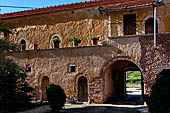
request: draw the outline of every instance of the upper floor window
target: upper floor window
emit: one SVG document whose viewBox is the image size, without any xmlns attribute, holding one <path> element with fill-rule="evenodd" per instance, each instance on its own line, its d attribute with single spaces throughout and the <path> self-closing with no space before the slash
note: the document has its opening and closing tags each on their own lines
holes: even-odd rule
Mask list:
<svg viewBox="0 0 170 113">
<path fill-rule="evenodd" d="M 154 33 L 154 19 L 152 18 L 150 18 L 146 20 L 145 23 L 145 34 Z M 158 33 L 158 24 L 156 23 L 157 24 L 156 27 L 156 33 Z"/>
<path fill-rule="evenodd" d="M 55 35 L 51 38 L 50 43 L 50 48 L 60 48 L 61 46 L 61 42 L 62 42 L 61 38 L 57 35 Z"/>
<path fill-rule="evenodd" d="M 36 44 L 34 44 L 34 50 L 38 50 L 38 45 Z"/>
<path fill-rule="evenodd" d="M 128 15 L 124 15 L 123 17 L 124 29 L 124 35 L 132 35 L 136 34 L 136 14 L 132 14 Z"/>
<path fill-rule="evenodd" d="M 25 40 L 21 40 L 20 45 L 20 50 L 22 51 L 26 50 L 26 41 Z"/>
</svg>

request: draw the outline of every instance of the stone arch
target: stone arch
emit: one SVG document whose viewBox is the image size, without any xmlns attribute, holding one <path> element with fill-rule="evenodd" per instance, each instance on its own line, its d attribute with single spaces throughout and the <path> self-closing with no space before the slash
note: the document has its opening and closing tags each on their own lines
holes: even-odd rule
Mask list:
<svg viewBox="0 0 170 113">
<path fill-rule="evenodd" d="M 24 38 L 20 38 L 18 41 L 18 46 L 20 50 L 28 50 L 28 45 L 29 47 L 28 41 Z M 24 46 L 25 49 L 22 48 L 24 47 L 20 47 L 22 46 L 21 43 L 24 42 L 25 42 L 25 48 Z"/>
<path fill-rule="evenodd" d="M 50 40 L 50 47 L 48 48 L 52 49 L 53 47 L 53 39 L 55 36 L 59 37 L 59 38 L 61 41 L 59 44 L 59 48 L 62 48 L 62 38 L 57 34 L 56 34 L 52 35 L 52 36 Z"/>
<path fill-rule="evenodd" d="M 145 34 L 145 23 L 149 18 L 153 18 L 153 15 L 150 14 L 150 15 L 145 16 L 142 22 L 142 34 Z M 157 25 L 158 33 L 162 32 L 160 30 L 160 28 L 161 26 L 159 17 L 157 17 Z"/>
<path fill-rule="evenodd" d="M 87 76 L 88 75 L 81 75 L 76 77 L 75 86 L 76 90 L 75 88 L 76 92 L 75 96 L 76 94 L 76 100 L 79 101 L 84 102 L 88 102 L 89 98 L 89 80 Z M 79 86 L 83 84 L 80 84 L 80 83 L 83 78 L 85 81 L 84 83 L 86 83 L 82 85 L 84 85 L 83 88 L 85 85 L 86 89 L 85 87 L 83 93 L 86 95 L 81 95 L 85 97 L 80 98 L 81 94 L 80 95 L 80 90 L 83 90 L 79 88 L 81 88 L 81 86 Z"/>
<path fill-rule="evenodd" d="M 129 71 L 127 70 L 140 71 L 142 75 L 143 73 L 143 71 L 139 64 L 132 60 L 128 57 L 118 57 L 108 61 L 103 67 L 101 71 L 101 74 L 104 82 L 103 83 L 103 91 L 104 101 L 113 100 L 113 101 L 117 99 L 123 99 L 126 95 L 125 82 L 126 84 L 125 72 Z M 142 94 L 144 94 L 144 87 L 143 80 L 143 76 L 140 77 L 142 78 L 141 80 Z"/>
<path fill-rule="evenodd" d="M 106 62 L 103 66 L 100 72 L 101 77 L 103 77 L 103 75 L 107 67 L 108 67 L 116 61 L 121 60 L 127 60 L 134 63 L 135 64 L 136 64 L 141 71 L 142 73 L 143 71 L 143 70 L 140 65 L 140 64 L 132 60 L 130 57 L 126 56 L 121 56 L 119 57 L 115 57 L 112 59 Z"/>
</svg>

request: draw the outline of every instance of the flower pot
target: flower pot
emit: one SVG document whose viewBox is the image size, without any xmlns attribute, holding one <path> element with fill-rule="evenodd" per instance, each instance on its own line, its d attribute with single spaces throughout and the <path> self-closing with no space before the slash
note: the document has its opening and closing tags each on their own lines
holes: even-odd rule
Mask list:
<svg viewBox="0 0 170 113">
<path fill-rule="evenodd" d="M 93 40 L 93 45 L 98 45 L 98 40 Z"/>
<path fill-rule="evenodd" d="M 76 42 L 74 42 L 74 46 L 77 47 L 78 45 L 78 43 Z"/>
<path fill-rule="evenodd" d="M 38 50 L 38 45 L 36 44 L 34 44 L 34 50 Z"/>
<path fill-rule="evenodd" d="M 27 50 L 26 49 L 26 45 L 25 44 L 21 44 L 21 51 Z"/>
<path fill-rule="evenodd" d="M 59 48 L 59 42 L 54 42 L 54 48 Z"/>
</svg>

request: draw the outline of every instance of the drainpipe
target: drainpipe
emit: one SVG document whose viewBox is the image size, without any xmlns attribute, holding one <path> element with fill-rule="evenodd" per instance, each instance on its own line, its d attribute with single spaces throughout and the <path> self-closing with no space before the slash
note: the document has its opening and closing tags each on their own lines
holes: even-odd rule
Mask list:
<svg viewBox="0 0 170 113">
<path fill-rule="evenodd" d="M 112 32 L 111 25 L 111 15 L 109 15 L 109 37 L 111 37 L 111 30 Z"/>
<path fill-rule="evenodd" d="M 154 48 L 156 48 L 156 32 L 157 24 L 156 26 L 157 20 L 156 22 L 157 18 L 156 20 L 157 14 L 157 6 L 154 6 Z"/>
</svg>

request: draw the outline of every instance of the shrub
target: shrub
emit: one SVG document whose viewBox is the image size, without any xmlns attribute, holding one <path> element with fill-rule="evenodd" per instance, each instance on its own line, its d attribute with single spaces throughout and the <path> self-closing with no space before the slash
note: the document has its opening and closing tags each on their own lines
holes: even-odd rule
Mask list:
<svg viewBox="0 0 170 113">
<path fill-rule="evenodd" d="M 170 113 L 170 70 L 164 70 L 160 73 L 159 73 L 156 79 L 156 83 L 154 84 L 152 88 L 151 95 L 148 97 L 147 97 L 146 101 L 148 105 L 149 109 L 150 112 L 153 113 Z"/>
<path fill-rule="evenodd" d="M 60 43 L 61 41 L 59 37 L 57 36 L 55 36 L 52 41 L 55 42 L 56 42 Z"/>
<path fill-rule="evenodd" d="M 70 42 L 74 41 L 76 43 L 81 43 L 81 39 L 76 37 L 73 37 L 69 39 Z"/>
<path fill-rule="evenodd" d="M 101 38 L 99 37 L 92 37 L 91 40 L 99 40 Z"/>
<path fill-rule="evenodd" d="M 50 84 L 49 86 L 48 84 L 47 91 L 47 99 L 52 109 L 52 111 L 57 111 L 55 110 L 59 111 L 64 105 L 66 101 L 66 95 L 63 89 L 58 85 Z"/>
</svg>

